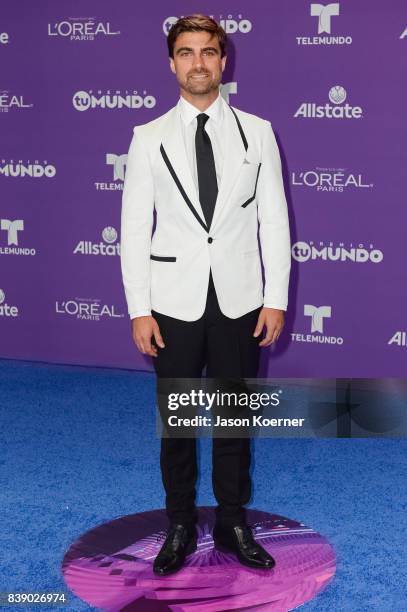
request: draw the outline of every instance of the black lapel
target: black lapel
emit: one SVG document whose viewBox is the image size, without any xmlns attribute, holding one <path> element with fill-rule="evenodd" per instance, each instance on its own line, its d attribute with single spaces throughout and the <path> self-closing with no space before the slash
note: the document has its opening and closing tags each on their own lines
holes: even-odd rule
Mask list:
<svg viewBox="0 0 407 612">
<path fill-rule="evenodd" d="M 238 125 L 245 149 L 247 152 L 248 144 L 243 129 L 237 116 L 235 112 L 231 106 L 229 105 L 234 115 Z M 258 179 L 261 165 L 261 161 L 258 166 L 258 168 L 257 172 L 254 192 L 252 196 L 240 206 L 245 207 L 255 199 L 257 187 Z"/>
<path fill-rule="evenodd" d="M 162 144 L 160 146 L 160 151 L 166 165 L 177 186 L 187 205 L 195 217 L 201 225 L 205 230 L 207 232 L 209 232 L 208 228 L 205 222 L 201 218 L 198 214 L 187 195 L 173 167 L 170 162 L 168 157 Z"/>
<path fill-rule="evenodd" d="M 247 151 L 248 145 L 247 138 L 246 140 L 245 134 L 242 127 L 237 115 L 233 108 L 232 108 L 230 104 L 229 103 L 229 108 L 230 108 L 236 120 L 241 137 L 246 151 Z"/>
<path fill-rule="evenodd" d="M 164 148 L 162 142 L 160 146 L 160 151 L 164 161 L 183 198 L 192 213 L 203 228 L 209 233 L 209 229 L 206 224 L 201 218 L 192 204 L 181 183 L 170 161 Z M 244 145 L 246 152 L 248 147 L 248 143 L 244 132 L 241 124 L 234 109 L 228 103 L 228 105 L 234 116 Z M 257 180 L 256 183 L 257 186 Z"/>
</svg>

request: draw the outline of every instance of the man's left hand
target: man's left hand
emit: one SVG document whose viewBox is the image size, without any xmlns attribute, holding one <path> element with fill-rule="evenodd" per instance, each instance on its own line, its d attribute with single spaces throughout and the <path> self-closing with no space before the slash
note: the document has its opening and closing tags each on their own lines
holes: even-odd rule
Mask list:
<svg viewBox="0 0 407 612">
<path fill-rule="evenodd" d="M 253 334 L 254 337 L 258 337 L 262 331 L 265 324 L 266 327 L 266 335 L 260 343 L 259 341 L 259 346 L 268 346 L 278 339 L 284 326 L 285 316 L 285 311 L 273 308 L 263 307 L 260 311 L 257 324 Z"/>
</svg>

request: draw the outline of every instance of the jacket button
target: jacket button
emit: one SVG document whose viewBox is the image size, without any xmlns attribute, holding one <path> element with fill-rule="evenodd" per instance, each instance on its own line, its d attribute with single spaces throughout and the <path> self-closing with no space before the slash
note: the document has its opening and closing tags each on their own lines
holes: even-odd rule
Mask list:
<svg viewBox="0 0 407 612">
<path fill-rule="evenodd" d="M 212 243 L 213 242 L 213 238 L 212 237 L 208 237 L 208 243 Z"/>
</svg>

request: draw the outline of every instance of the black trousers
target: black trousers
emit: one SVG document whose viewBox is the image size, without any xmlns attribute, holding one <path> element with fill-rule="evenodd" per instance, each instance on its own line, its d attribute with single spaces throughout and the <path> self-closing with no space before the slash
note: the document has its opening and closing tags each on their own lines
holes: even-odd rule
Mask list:
<svg viewBox="0 0 407 612">
<path fill-rule="evenodd" d="M 200 319 L 190 322 L 179 320 L 152 310 L 152 316 L 157 320 L 166 348 L 157 348 L 158 356 L 152 359 L 158 377 L 200 378 L 205 364 L 207 377 L 253 378 L 257 376 L 260 354 L 259 337 L 254 338 L 253 334 L 261 307 L 235 319 L 228 318 L 220 310 L 211 274 L 206 305 L 204 313 Z M 249 472 L 251 459 L 251 438 L 212 438 L 212 481 L 213 491 L 218 504 L 215 510 L 216 522 L 221 525 L 235 525 L 246 521 L 244 505 L 248 503 L 251 495 L 251 477 Z M 198 519 L 195 504 L 197 472 L 196 438 L 163 438 L 161 439 L 160 462 L 162 480 L 166 495 L 166 512 L 170 522 L 193 523 Z"/>
</svg>

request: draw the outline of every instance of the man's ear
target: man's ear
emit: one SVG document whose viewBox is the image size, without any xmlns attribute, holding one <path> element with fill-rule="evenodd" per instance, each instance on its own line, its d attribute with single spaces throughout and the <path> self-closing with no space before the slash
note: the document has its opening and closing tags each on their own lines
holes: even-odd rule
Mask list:
<svg viewBox="0 0 407 612">
<path fill-rule="evenodd" d="M 172 57 L 169 57 L 170 64 L 170 68 L 173 73 L 175 74 L 176 72 L 174 61 Z"/>
<path fill-rule="evenodd" d="M 225 69 L 225 68 L 227 56 L 225 55 L 222 59 L 221 57 L 222 67 L 222 73 Z"/>
</svg>

